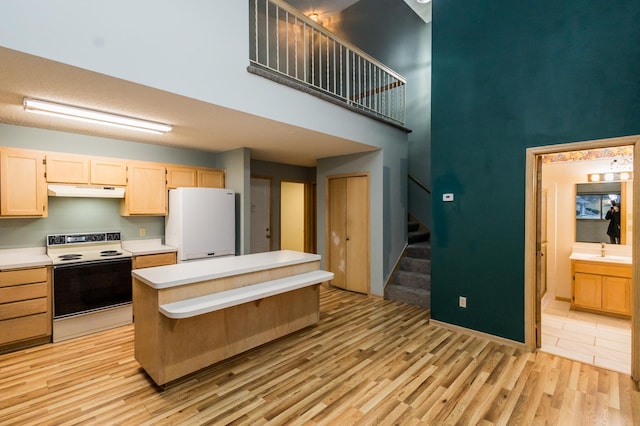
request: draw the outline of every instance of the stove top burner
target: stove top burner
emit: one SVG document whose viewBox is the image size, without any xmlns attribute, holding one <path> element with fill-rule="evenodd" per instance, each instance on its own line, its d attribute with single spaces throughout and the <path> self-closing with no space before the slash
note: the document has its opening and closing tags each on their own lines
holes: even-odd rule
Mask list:
<svg viewBox="0 0 640 426">
<path fill-rule="evenodd" d="M 100 233 L 72 234 L 53 234 L 47 236 L 47 254 L 51 259 L 53 264 L 75 265 L 75 264 L 95 262 L 115 262 L 119 260 L 131 257 L 131 253 L 123 249 L 121 245 L 121 236 L 119 232 L 104 232 Z"/>
</svg>

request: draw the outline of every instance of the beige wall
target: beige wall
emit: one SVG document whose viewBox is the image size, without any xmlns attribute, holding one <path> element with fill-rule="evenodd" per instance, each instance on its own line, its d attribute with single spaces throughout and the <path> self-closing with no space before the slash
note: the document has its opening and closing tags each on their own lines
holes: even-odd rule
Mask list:
<svg viewBox="0 0 640 426">
<path fill-rule="evenodd" d="M 547 287 L 549 292 L 559 298 L 569 299 L 571 295 L 571 266 L 569 258 L 575 239 L 575 184 L 580 183 L 587 183 L 587 177 L 589 173 L 609 171 L 611 159 L 594 160 L 544 164 L 542 168 L 542 188 L 547 190 Z M 632 182 L 627 182 L 627 199 L 622 201 L 627 207 L 627 241 L 631 242 L 632 214 L 631 190 Z"/>
</svg>

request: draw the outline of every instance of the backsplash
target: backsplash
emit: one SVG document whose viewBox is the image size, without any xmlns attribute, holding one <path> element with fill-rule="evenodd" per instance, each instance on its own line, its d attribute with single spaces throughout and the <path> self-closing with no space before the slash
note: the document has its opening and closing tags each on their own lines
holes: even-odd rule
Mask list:
<svg viewBox="0 0 640 426">
<path fill-rule="evenodd" d="M 164 216 L 120 216 L 119 209 L 121 200 L 115 199 L 49 197 L 48 202 L 49 214 L 47 218 L 36 218 L 0 219 L 0 249 L 32 247 L 44 247 L 46 234 L 83 232 L 121 230 L 123 240 L 160 238 L 164 241 Z M 139 228 L 145 228 L 145 237 L 139 237 Z"/>
</svg>

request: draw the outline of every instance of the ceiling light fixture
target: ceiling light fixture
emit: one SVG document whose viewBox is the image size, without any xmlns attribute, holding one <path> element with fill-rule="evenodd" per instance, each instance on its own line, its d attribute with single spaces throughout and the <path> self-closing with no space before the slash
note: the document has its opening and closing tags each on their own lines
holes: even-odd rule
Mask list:
<svg viewBox="0 0 640 426">
<path fill-rule="evenodd" d="M 163 134 L 172 130 L 172 126 L 164 124 L 131 117 L 88 109 L 46 101 L 28 98 L 24 98 L 24 110 L 29 112 L 90 123 L 156 134 Z"/>
</svg>

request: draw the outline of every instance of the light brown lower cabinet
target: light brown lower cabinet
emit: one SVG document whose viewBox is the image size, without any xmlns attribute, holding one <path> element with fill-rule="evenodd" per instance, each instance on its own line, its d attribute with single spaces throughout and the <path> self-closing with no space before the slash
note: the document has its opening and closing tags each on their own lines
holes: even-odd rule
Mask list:
<svg viewBox="0 0 640 426">
<path fill-rule="evenodd" d="M 573 277 L 573 290 L 571 308 L 595 311 L 603 313 L 627 316 L 631 316 L 631 265 L 612 264 L 601 262 L 572 261 Z"/>
<path fill-rule="evenodd" d="M 51 269 L 47 267 L 34 268 L 0 271 L 0 352 L 50 341 L 52 320 L 51 295 Z"/>
<path fill-rule="evenodd" d="M 175 264 L 177 260 L 177 252 L 167 252 L 165 253 L 161 253 L 142 255 L 137 255 L 133 257 L 132 262 L 132 269 L 137 269 Z"/>
</svg>

